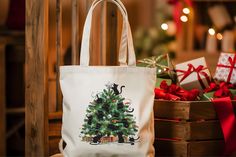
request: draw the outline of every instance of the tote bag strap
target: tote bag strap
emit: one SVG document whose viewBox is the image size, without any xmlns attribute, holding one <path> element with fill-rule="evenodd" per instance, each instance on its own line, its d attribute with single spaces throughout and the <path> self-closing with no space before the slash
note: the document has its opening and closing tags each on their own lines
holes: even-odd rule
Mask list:
<svg viewBox="0 0 236 157">
<path fill-rule="evenodd" d="M 128 54 L 129 58 L 128 63 L 129 66 L 135 66 L 136 64 L 135 52 L 134 51 L 132 35 L 130 27 L 128 20 L 127 12 L 124 6 L 120 0 L 106 0 L 107 1 L 116 4 L 120 11 L 122 15 L 123 19 L 123 25 L 121 39 L 119 54 L 119 62 L 121 66 L 123 65 L 127 65 L 127 47 L 128 49 Z M 96 0 L 92 3 L 92 5 L 88 13 L 85 23 L 83 32 L 81 49 L 80 64 L 82 66 L 89 66 L 89 60 L 90 56 L 89 52 L 90 38 L 91 29 L 92 21 L 92 17 L 93 11 L 97 5 L 103 1 L 105 0 Z"/>
</svg>

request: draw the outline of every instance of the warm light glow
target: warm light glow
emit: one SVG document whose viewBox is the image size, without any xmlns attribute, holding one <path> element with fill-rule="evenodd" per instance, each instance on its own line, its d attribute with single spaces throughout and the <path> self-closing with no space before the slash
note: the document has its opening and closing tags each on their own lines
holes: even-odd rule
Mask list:
<svg viewBox="0 0 236 157">
<path fill-rule="evenodd" d="M 183 8 L 183 10 L 182 10 L 184 14 L 189 14 L 190 13 L 190 9 L 188 8 Z"/>
<path fill-rule="evenodd" d="M 180 18 L 181 21 L 183 22 L 187 22 L 188 21 L 188 17 L 184 15 L 183 14 Z"/>
<path fill-rule="evenodd" d="M 211 35 L 215 35 L 215 30 L 212 28 L 211 27 L 208 31 L 209 34 Z"/>
<path fill-rule="evenodd" d="M 216 37 L 217 37 L 218 40 L 222 40 L 223 38 L 222 34 L 221 33 L 217 33 Z"/>
<path fill-rule="evenodd" d="M 167 30 L 168 29 L 168 25 L 165 23 L 164 22 L 161 26 L 161 27 L 163 30 Z"/>
</svg>

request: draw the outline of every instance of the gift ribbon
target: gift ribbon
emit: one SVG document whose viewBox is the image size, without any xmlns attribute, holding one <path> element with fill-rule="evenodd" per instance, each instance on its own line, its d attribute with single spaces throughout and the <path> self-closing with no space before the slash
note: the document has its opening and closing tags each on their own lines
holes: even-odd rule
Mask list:
<svg viewBox="0 0 236 157">
<path fill-rule="evenodd" d="M 231 97 L 232 99 L 233 100 L 234 100 L 233 95 L 233 93 L 231 93 L 230 89 L 234 89 L 234 88 L 236 89 L 233 84 L 229 84 L 225 82 L 221 82 L 219 85 L 214 82 L 213 82 L 211 83 L 210 83 L 209 87 L 204 90 L 205 94 L 206 93 L 214 91 L 214 97 L 218 98 L 227 97 Z"/>
<path fill-rule="evenodd" d="M 227 82 L 230 82 L 233 72 L 234 69 L 236 69 L 236 54 L 235 52 L 234 58 L 230 57 L 229 56 L 228 60 L 230 64 L 231 65 L 228 65 L 218 64 L 217 67 L 230 68 L 230 70 L 227 80 Z"/>
<path fill-rule="evenodd" d="M 181 82 L 187 78 L 188 76 L 194 72 L 198 73 L 197 74 L 198 80 L 202 88 L 205 89 L 206 87 L 201 78 L 201 74 L 202 75 L 206 78 L 208 84 L 210 84 L 211 81 L 209 76 L 208 75 L 204 70 L 208 68 L 206 67 L 205 67 L 201 65 L 199 65 L 196 69 L 192 64 L 188 64 L 188 69 L 187 71 L 183 70 L 177 70 L 175 71 L 180 72 L 184 74 L 178 75 L 179 76 L 183 75 L 182 79 L 179 81 Z"/>
<path fill-rule="evenodd" d="M 230 155 L 236 151 L 236 120 L 234 111 L 232 103 L 229 97 L 223 97 L 225 98 L 221 98 L 213 99 L 212 101 L 217 114 L 219 119 L 222 130 L 224 136 L 225 146 L 225 150 L 224 155 L 228 156 L 229 155 Z"/>
<path fill-rule="evenodd" d="M 147 64 L 147 67 L 153 67 L 151 68 L 158 67 L 159 67 L 165 70 L 167 70 L 170 68 L 167 66 L 159 64 L 159 63 L 162 59 L 167 58 L 168 59 L 167 55 L 160 55 L 162 56 L 158 56 L 156 59 L 156 57 L 146 58 L 142 60 L 140 60 L 137 62 Z"/>
<path fill-rule="evenodd" d="M 199 90 L 195 89 L 193 89 L 190 91 L 185 90 L 182 88 L 174 84 L 169 85 L 165 82 L 167 81 L 162 81 L 160 85 L 160 90 L 159 88 L 155 88 L 155 97 L 158 99 L 170 100 L 174 101 L 178 100 L 187 101 L 193 101 L 197 99 L 199 95 Z"/>
<path fill-rule="evenodd" d="M 160 89 L 156 88 L 155 91 L 155 96 L 157 99 L 161 99 L 175 101 L 180 100 L 180 97 L 177 96 L 169 93 L 167 93 L 162 89 Z"/>
</svg>

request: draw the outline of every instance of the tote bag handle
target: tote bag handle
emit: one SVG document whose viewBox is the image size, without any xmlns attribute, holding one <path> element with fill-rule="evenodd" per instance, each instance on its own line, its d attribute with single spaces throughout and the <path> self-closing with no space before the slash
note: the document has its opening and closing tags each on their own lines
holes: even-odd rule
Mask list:
<svg viewBox="0 0 236 157">
<path fill-rule="evenodd" d="M 132 35 L 129 22 L 128 21 L 127 11 L 126 10 L 124 6 L 120 0 L 106 0 L 107 1 L 116 4 L 116 5 L 119 9 L 121 13 L 123 18 L 123 22 L 121 39 L 119 53 L 119 63 L 121 66 L 126 65 L 127 65 L 127 47 L 128 49 L 128 65 L 131 66 L 136 66 L 136 61 L 135 54 L 134 50 L 133 43 Z M 80 64 L 82 66 L 89 66 L 89 61 L 90 55 L 89 51 L 90 39 L 91 30 L 92 20 L 93 11 L 99 3 L 100 3 L 105 0 L 96 0 L 92 3 L 92 5 L 88 13 L 84 26 L 81 49 Z"/>
</svg>

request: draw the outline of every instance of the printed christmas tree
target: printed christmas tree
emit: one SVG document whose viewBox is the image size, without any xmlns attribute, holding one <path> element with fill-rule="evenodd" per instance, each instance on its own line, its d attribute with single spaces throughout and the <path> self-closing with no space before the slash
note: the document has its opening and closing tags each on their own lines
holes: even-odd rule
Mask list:
<svg viewBox="0 0 236 157">
<path fill-rule="evenodd" d="M 133 145 L 135 141 L 134 137 L 136 133 L 138 128 L 136 124 L 135 119 L 132 113 L 135 110 L 129 106 L 132 103 L 121 96 L 122 90 L 126 86 L 121 86 L 119 92 L 117 83 L 110 85 L 106 85 L 106 88 L 95 96 L 93 101 L 89 105 L 86 111 L 86 116 L 84 120 L 84 125 L 83 123 L 81 134 L 82 132 L 82 140 L 85 141 L 90 142 L 90 144 L 95 144 L 115 142 L 122 143 L 130 143 Z"/>
</svg>

